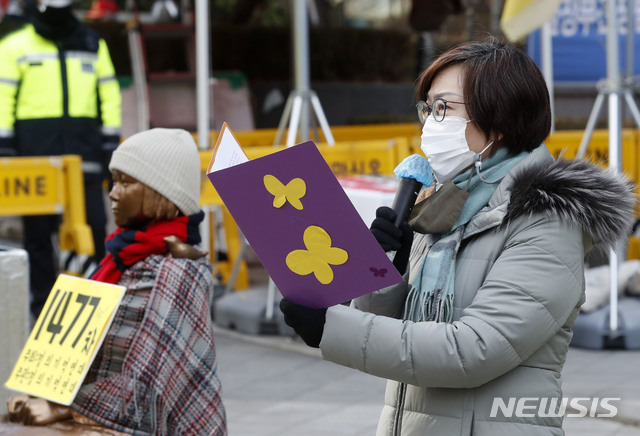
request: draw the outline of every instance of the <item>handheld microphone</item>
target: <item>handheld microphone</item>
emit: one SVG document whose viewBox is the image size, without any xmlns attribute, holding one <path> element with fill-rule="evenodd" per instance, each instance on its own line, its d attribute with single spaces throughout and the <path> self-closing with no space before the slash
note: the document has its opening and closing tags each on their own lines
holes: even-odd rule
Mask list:
<svg viewBox="0 0 640 436">
<path fill-rule="evenodd" d="M 416 154 L 406 157 L 394 170 L 394 174 L 401 180 L 392 205 L 392 209 L 396 212 L 397 216 L 394 224 L 398 227 L 403 221 L 407 219 L 414 205 L 422 186 L 432 186 L 434 182 L 433 175 L 430 165 L 427 159 L 421 155 Z"/>
</svg>

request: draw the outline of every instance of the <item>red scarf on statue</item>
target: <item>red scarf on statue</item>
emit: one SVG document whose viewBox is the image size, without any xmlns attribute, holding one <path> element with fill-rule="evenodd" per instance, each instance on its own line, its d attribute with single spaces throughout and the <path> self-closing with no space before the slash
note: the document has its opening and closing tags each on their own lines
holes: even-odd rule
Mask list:
<svg viewBox="0 0 640 436">
<path fill-rule="evenodd" d="M 169 251 L 164 237 L 174 235 L 181 241 L 192 245 L 198 244 L 201 240 L 198 226 L 204 217 L 204 213 L 202 211 L 189 216 L 182 216 L 170 221 L 163 221 L 151 224 L 147 228 L 139 230 L 126 229 L 119 227 L 105 239 L 105 246 L 108 252 L 95 271 L 91 274 L 90 279 L 103 282 L 116 284 L 127 268 L 153 254 L 163 254 Z"/>
</svg>

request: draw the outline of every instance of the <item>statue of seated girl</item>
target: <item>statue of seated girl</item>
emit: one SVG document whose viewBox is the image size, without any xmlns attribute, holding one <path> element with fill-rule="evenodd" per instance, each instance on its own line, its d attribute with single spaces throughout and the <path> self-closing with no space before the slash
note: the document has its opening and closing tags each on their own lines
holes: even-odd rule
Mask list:
<svg viewBox="0 0 640 436">
<path fill-rule="evenodd" d="M 140 435 L 226 435 L 226 418 L 221 396 L 221 385 L 217 373 L 216 357 L 210 310 L 210 296 L 213 290 L 212 265 L 195 245 L 200 242 L 199 225 L 205 216 L 199 207 L 201 175 L 198 149 L 191 135 L 185 130 L 156 128 L 130 136 L 114 151 L 109 167 L 113 175 L 113 187 L 109 195 L 117 229 L 106 239 L 107 254 L 90 279 L 121 285 L 127 289 L 101 347 L 73 403 L 68 407 L 24 395 L 13 396 L 8 403 L 8 419 L 18 424 L 15 434 L 50 434 L 105 435 L 133 434 Z"/>
</svg>

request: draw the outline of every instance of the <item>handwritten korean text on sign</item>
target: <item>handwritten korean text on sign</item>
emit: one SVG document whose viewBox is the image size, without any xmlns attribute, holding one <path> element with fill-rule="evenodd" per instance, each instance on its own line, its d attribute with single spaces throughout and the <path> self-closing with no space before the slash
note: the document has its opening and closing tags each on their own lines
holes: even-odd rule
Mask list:
<svg viewBox="0 0 640 436">
<path fill-rule="evenodd" d="M 92 362 L 125 291 L 123 287 L 60 274 L 53 288 L 5 387 L 67 405 L 71 404 Z"/>
</svg>

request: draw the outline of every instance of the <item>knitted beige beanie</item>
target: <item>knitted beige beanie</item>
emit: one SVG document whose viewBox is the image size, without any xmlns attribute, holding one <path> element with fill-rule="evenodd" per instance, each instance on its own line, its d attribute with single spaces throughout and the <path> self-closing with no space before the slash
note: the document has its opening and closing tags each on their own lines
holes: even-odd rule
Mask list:
<svg viewBox="0 0 640 436">
<path fill-rule="evenodd" d="M 184 215 L 192 215 L 200 210 L 199 205 L 201 176 L 200 171 L 200 160 L 197 146 L 192 136 L 187 131 L 180 129 L 155 128 L 134 134 L 121 143 L 113 153 L 109 166 L 110 171 L 117 170 L 136 179 L 159 193 L 175 204 Z"/>
</svg>

